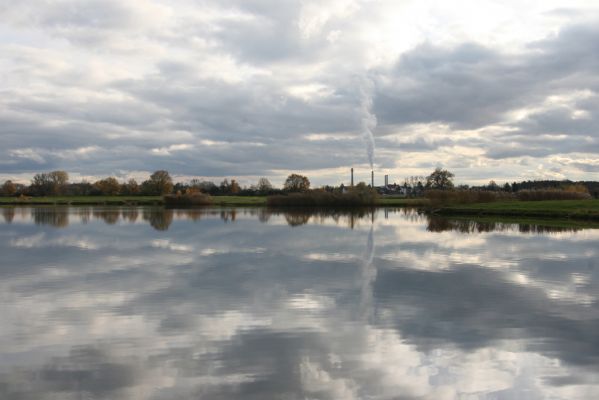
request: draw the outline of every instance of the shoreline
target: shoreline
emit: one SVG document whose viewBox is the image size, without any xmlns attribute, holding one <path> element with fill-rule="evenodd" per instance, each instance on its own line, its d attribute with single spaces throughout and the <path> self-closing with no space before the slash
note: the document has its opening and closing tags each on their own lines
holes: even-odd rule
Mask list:
<svg viewBox="0 0 599 400">
<path fill-rule="evenodd" d="M 161 206 L 165 204 L 162 196 L 51 196 L 46 197 L 31 197 L 24 199 L 5 197 L 0 197 L 0 206 L 34 206 L 38 205 L 59 206 L 102 206 L 106 205 L 119 206 Z M 267 207 L 267 196 L 212 196 L 212 202 L 211 206 L 226 206 L 261 207 Z M 393 206 L 400 207 L 423 207 L 427 205 L 428 201 L 424 199 L 388 198 L 382 198 L 380 202 L 375 207 Z"/>
<path fill-rule="evenodd" d="M 512 217 L 554 219 L 571 219 L 585 221 L 599 221 L 599 200 L 559 200 L 537 201 L 517 201 L 465 204 L 443 205 L 436 206 L 432 205 L 425 199 L 387 198 L 383 197 L 375 207 L 410 207 L 419 208 L 434 215 L 446 216 L 495 217 Z M 0 206 L 163 206 L 164 202 L 161 196 L 57 196 L 55 197 L 33 197 L 24 199 L 5 197 L 0 197 Z M 232 207 L 267 207 L 267 196 L 213 196 L 211 206 Z"/>
</svg>

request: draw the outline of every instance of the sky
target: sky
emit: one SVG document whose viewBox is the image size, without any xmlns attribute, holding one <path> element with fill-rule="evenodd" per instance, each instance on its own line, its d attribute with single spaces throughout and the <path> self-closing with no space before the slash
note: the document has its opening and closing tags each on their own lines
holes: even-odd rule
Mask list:
<svg viewBox="0 0 599 400">
<path fill-rule="evenodd" d="M 80 0 L 0 1 L 0 178 L 26 182 L 36 173 L 60 169 L 68 171 L 72 181 L 107 177 L 145 179 L 153 171 L 166 168 L 176 180 L 236 178 L 246 186 L 265 176 L 279 187 L 290 172 L 306 174 L 314 185 L 349 183 L 349 169 L 354 166 L 357 180 L 369 181 L 372 158 L 377 184 L 382 184 L 384 173 L 399 184 L 408 176 L 427 175 L 437 166 L 453 171 L 457 183 L 475 184 L 536 179 L 598 180 L 599 174 L 599 5 L 598 1 L 518 0 L 427 1 L 373 0 L 136 0 Z"/>
</svg>

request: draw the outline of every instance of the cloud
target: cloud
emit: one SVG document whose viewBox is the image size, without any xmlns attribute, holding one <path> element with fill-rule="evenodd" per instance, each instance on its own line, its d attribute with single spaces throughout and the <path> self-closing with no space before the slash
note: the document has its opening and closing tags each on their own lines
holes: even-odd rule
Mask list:
<svg viewBox="0 0 599 400">
<path fill-rule="evenodd" d="M 588 167 L 553 163 L 554 157 L 572 154 L 591 159 L 597 150 L 598 53 L 598 7 L 575 1 L 566 10 L 558 0 L 524 10 L 516 2 L 499 5 L 483 2 L 464 13 L 463 4 L 450 7 L 419 2 L 340 0 L 278 3 L 271 1 L 190 2 L 185 0 L 165 4 L 155 1 L 128 2 L 62 0 L 58 2 L 0 2 L 2 27 L 0 35 L 4 97 L 0 101 L 0 174 L 7 176 L 63 168 L 74 175 L 103 176 L 120 171 L 150 171 L 165 168 L 180 176 L 235 176 L 242 181 L 262 175 L 280 180 L 280 171 L 309 171 L 315 184 L 340 182 L 330 171 L 368 165 L 360 136 L 361 79 L 373 81 L 373 116 L 377 116 L 375 165 L 398 177 L 429 174 L 429 165 L 454 166 L 459 181 L 526 178 L 530 171 L 521 165 L 525 159 L 574 178 L 589 178 Z M 85 158 L 61 157 L 87 147 L 102 149 Z M 502 171 L 496 164 L 507 157 L 518 160 Z M 562 135 L 561 141 L 543 142 L 546 135 Z M 471 151 L 456 155 L 466 142 Z M 183 144 L 191 146 L 183 151 L 173 149 Z M 321 144 L 307 139 L 321 137 Z"/>
</svg>

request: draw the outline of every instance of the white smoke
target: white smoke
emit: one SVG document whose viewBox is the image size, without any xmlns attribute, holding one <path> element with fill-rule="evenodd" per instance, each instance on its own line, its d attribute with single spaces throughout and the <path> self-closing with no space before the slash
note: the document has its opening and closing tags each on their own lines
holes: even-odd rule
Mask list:
<svg viewBox="0 0 599 400">
<path fill-rule="evenodd" d="M 373 82 L 369 79 L 363 79 L 360 86 L 361 101 L 360 105 L 361 119 L 361 134 L 366 144 L 367 153 L 371 169 L 373 169 L 374 163 L 374 158 L 375 144 L 373 132 L 377 125 L 377 118 L 372 112 L 373 98 L 372 100 Z"/>
</svg>

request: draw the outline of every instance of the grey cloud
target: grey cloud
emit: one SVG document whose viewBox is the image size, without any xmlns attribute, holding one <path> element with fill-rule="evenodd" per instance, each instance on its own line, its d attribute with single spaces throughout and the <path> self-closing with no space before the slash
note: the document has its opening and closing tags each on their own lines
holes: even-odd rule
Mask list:
<svg viewBox="0 0 599 400">
<path fill-rule="evenodd" d="M 42 169 L 61 168 L 84 174 L 112 174 L 118 170 L 153 170 L 166 167 L 181 175 L 269 175 L 273 170 L 337 168 L 366 162 L 364 145 L 359 138 L 360 114 L 359 78 L 368 74 L 375 84 L 374 110 L 380 126 L 375 133 L 381 149 L 375 164 L 392 169 L 398 159 L 392 151 L 432 153 L 442 147 L 464 144 L 484 150 L 485 156 L 493 159 L 528 156 L 543 157 L 569 152 L 596 152 L 597 110 L 597 79 L 599 30 L 591 23 L 578 23 L 562 29 L 559 34 L 530 44 L 521 54 L 511 54 L 468 41 L 450 48 L 425 42 L 402 54 L 391 69 L 376 65 L 366 72 L 359 67 L 365 43 L 335 45 L 326 41 L 322 35 L 303 37 L 298 25 L 301 2 L 233 1 L 200 4 L 217 13 L 226 13 L 206 23 L 198 23 L 192 15 L 177 15 L 178 26 L 163 30 L 143 25 L 143 9 L 113 1 L 84 3 L 68 1 L 35 7 L 25 1 L 12 10 L 5 4 L 7 24 L 18 36 L 25 25 L 48 36 L 50 51 L 38 52 L 35 48 L 19 45 L 4 50 L 15 64 L 5 71 L 15 80 L 2 104 L 0 139 L 1 156 L 0 167 L 4 173 L 36 172 Z M 509 111 L 537 106 L 549 96 L 587 90 L 592 96 L 576 101 L 576 107 L 587 112 L 586 118 L 571 119 L 566 108 L 545 109 L 517 122 L 509 120 Z M 123 65 L 132 60 L 140 74 L 134 77 L 97 78 L 84 61 L 90 53 L 116 57 Z M 401 140 L 399 146 L 384 139 L 388 133 L 419 123 L 442 123 L 450 126 L 448 138 Z M 227 80 L 205 75 L 198 63 L 204 52 L 228 59 L 235 68 L 253 70 L 247 78 Z M 455 130 L 487 127 L 491 125 L 517 129 L 518 133 L 497 134 L 462 142 Z M 97 47 L 84 43 L 96 36 L 98 44 L 116 40 L 133 47 L 138 39 L 149 46 L 148 52 L 123 54 L 108 45 L 99 53 L 93 53 Z M 322 84 L 325 95 L 305 99 L 290 95 L 288 88 L 310 84 Z M 310 142 L 304 136 L 315 133 L 355 133 L 355 140 Z M 527 142 L 526 136 L 556 133 L 567 135 L 563 141 L 554 144 Z M 89 145 L 102 149 L 85 157 L 70 159 L 60 155 Z M 351 30 L 357 26 L 355 21 L 328 21 L 325 29 Z M 186 150 L 157 156 L 152 150 L 183 144 L 193 146 Z M 71 49 L 77 55 L 72 64 L 54 66 L 48 62 L 57 56 L 70 60 Z M 17 149 L 39 149 L 41 156 L 32 158 L 14 156 Z M 50 46 L 56 36 L 69 38 L 74 48 Z M 376 15 L 374 10 L 363 8 L 364 18 Z M 220 142 L 221 146 L 202 146 L 206 140 Z M 419 160 L 417 165 L 433 165 L 439 161 Z M 578 140 L 581 135 L 594 137 L 591 143 Z M 234 11 L 240 14 L 232 18 L 223 16 Z M 159 51 L 173 48 L 172 55 Z M 318 72 L 300 73 L 318 67 Z M 141 27 L 139 34 L 129 30 Z"/>
<path fill-rule="evenodd" d="M 446 122 L 460 128 L 474 128 L 502 122 L 507 111 L 537 103 L 551 94 L 574 90 L 595 89 L 594 71 L 599 59 L 598 52 L 589 51 L 597 42 L 599 31 L 588 27 L 582 27 L 563 32 L 555 38 L 534 44 L 536 52 L 517 56 L 504 54 L 475 44 L 466 44 L 450 50 L 429 45 L 423 45 L 403 55 L 392 73 L 391 85 L 379 84 L 375 110 L 382 123 L 392 124 L 425 123 L 435 121 Z"/>
</svg>

